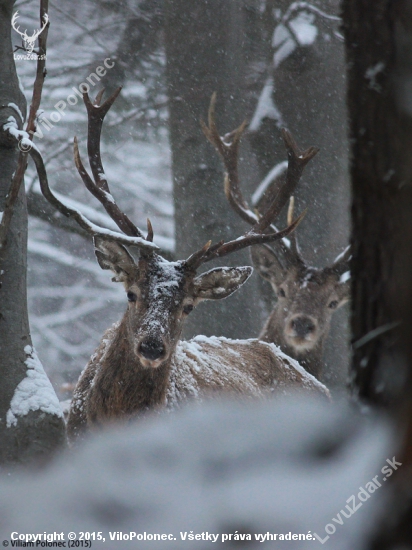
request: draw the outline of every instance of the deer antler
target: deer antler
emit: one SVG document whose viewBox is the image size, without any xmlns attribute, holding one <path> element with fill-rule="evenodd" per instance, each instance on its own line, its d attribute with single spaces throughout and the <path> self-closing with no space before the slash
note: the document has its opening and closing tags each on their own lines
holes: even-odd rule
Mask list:
<svg viewBox="0 0 412 550">
<path fill-rule="evenodd" d="M 74 138 L 74 157 L 76 167 L 86 187 L 101 203 L 108 214 L 122 231 L 127 235 L 145 238 L 141 232 L 131 221 L 125 213 L 121 211 L 111 195 L 109 186 L 104 171 L 101 159 L 100 146 L 101 130 L 104 118 L 116 99 L 122 88 L 118 88 L 101 106 L 100 103 L 104 92 L 104 88 L 97 96 L 93 104 L 87 93 L 83 93 L 83 99 L 87 109 L 88 115 L 88 134 L 87 145 L 89 161 L 94 179 L 94 182 L 82 163 L 79 152 L 77 138 Z"/>
<path fill-rule="evenodd" d="M 226 170 L 225 179 L 225 194 L 234 210 L 245 220 L 252 224 L 252 228 L 244 235 L 235 240 L 226 243 L 222 241 L 212 246 L 210 241 L 201 249 L 190 256 L 186 262 L 195 268 L 202 264 L 215 258 L 224 256 L 238 250 L 257 244 L 262 244 L 277 241 L 293 232 L 304 216 L 306 212 L 302 213 L 295 221 L 288 220 L 288 227 L 279 231 L 271 224 L 283 207 L 285 200 L 290 194 L 289 189 L 294 189 L 293 184 L 296 188 L 295 178 L 299 167 L 306 164 L 317 152 L 316 148 L 311 148 L 298 158 L 296 146 L 292 139 L 288 139 L 288 144 L 295 155 L 291 173 L 284 186 L 280 188 L 274 200 L 261 218 L 253 213 L 244 199 L 240 190 L 237 166 L 239 142 L 246 126 L 245 121 L 235 130 L 221 138 L 218 132 L 215 120 L 215 110 L 216 96 L 214 92 L 209 107 L 208 126 L 201 120 L 201 126 L 207 138 L 215 147 L 222 158 Z M 264 232 L 269 228 L 275 232 L 269 233 Z"/>
<path fill-rule="evenodd" d="M 135 237 L 126 235 L 100 227 L 88 220 L 80 211 L 65 204 L 59 199 L 56 196 L 50 188 L 48 181 L 47 174 L 42 156 L 36 147 L 33 144 L 29 152 L 35 164 L 42 192 L 45 197 L 59 212 L 68 217 L 73 217 L 81 228 L 94 237 L 96 235 L 100 235 L 110 241 L 115 241 L 130 246 L 136 246 L 148 253 L 158 250 L 157 245 L 144 239 L 144 237 Z"/>
<path fill-rule="evenodd" d="M 201 120 L 202 128 L 208 140 L 215 146 L 223 161 L 226 172 L 224 186 L 225 194 L 232 207 L 244 220 L 254 225 L 259 218 L 252 211 L 243 197 L 239 185 L 239 179 L 237 166 L 239 143 L 246 126 L 246 120 L 236 129 L 222 138 L 218 133 L 215 118 L 216 93 L 213 93 L 210 104 L 208 117 L 209 127 Z M 296 188 L 305 166 L 320 150 L 313 146 L 301 153 L 289 130 L 283 129 L 282 134 L 288 155 L 288 169 L 285 183 L 279 187 L 272 203 L 260 219 L 260 229 L 268 227 L 279 214 Z"/>
<path fill-rule="evenodd" d="M 87 189 L 99 200 L 115 223 L 124 234 L 102 228 L 92 223 L 80 212 L 59 200 L 49 187 L 46 170 L 41 154 L 30 141 L 31 148 L 30 153 L 35 163 L 43 195 L 56 209 L 66 216 L 73 217 L 84 230 L 93 236 L 100 235 L 107 240 L 115 241 L 127 245 L 133 245 L 138 247 L 147 254 L 152 253 L 159 249 L 153 242 L 153 229 L 148 219 L 148 235 L 146 239 L 141 231 L 133 224 L 125 213 L 121 211 L 111 194 L 104 172 L 100 154 L 100 139 L 102 123 L 105 116 L 120 92 L 120 88 L 100 106 L 100 103 L 104 90 L 99 93 L 93 105 L 87 93 L 83 94 L 84 101 L 88 112 L 88 145 L 89 159 L 94 177 L 94 182 L 90 177 L 81 160 L 79 153 L 77 139 L 74 137 L 74 158 L 77 169 Z"/>
<path fill-rule="evenodd" d="M 273 200 L 261 217 L 253 212 L 243 197 L 240 189 L 237 165 L 239 144 L 242 135 L 246 127 L 246 121 L 232 132 L 220 138 L 215 121 L 215 112 L 216 94 L 214 93 L 211 99 L 208 116 L 209 127 L 202 121 L 202 128 L 207 138 L 215 147 L 222 159 L 225 169 L 224 191 L 230 205 L 239 216 L 253 226 L 252 231 L 259 233 L 269 229 L 277 231 L 273 223 L 296 189 L 306 164 L 318 153 L 319 149 L 313 146 L 304 151 L 300 151 L 290 132 L 285 129 L 281 130 L 288 157 L 288 166 L 285 181 L 279 178 L 277 186 L 272 194 Z M 279 240 L 279 245 L 286 256 L 293 262 L 304 261 L 300 258 L 295 235 L 291 241 L 291 248 L 287 247 L 284 243 Z M 293 201 L 289 210 L 288 225 L 292 224 L 293 208 Z M 297 219 L 302 220 L 303 215 Z"/>
</svg>

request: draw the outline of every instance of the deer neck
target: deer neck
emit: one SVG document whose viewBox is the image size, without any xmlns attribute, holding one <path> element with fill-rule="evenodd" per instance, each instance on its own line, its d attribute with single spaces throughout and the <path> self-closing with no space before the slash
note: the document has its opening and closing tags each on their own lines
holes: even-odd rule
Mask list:
<svg viewBox="0 0 412 550">
<path fill-rule="evenodd" d="M 90 396 L 90 409 L 95 417 L 89 419 L 95 423 L 105 423 L 109 420 L 119 418 L 129 418 L 137 416 L 162 406 L 165 402 L 171 364 L 171 358 L 157 368 L 145 368 L 133 351 L 128 334 L 126 313 L 119 325 L 110 344 L 109 344 L 97 370 Z"/>
<path fill-rule="evenodd" d="M 323 350 L 326 334 L 322 335 L 316 344 L 312 349 L 304 351 L 299 351 L 288 343 L 284 336 L 284 328 L 279 318 L 277 307 L 275 307 L 265 324 L 258 338 L 264 342 L 273 343 L 281 348 L 283 352 L 298 361 L 307 372 L 319 379 L 322 373 L 323 363 Z"/>
</svg>

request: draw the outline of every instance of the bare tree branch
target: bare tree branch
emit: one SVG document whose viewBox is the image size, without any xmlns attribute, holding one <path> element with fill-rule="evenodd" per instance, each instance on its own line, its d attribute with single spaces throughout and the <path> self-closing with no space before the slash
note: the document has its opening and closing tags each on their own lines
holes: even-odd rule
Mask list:
<svg viewBox="0 0 412 550">
<path fill-rule="evenodd" d="M 44 81 L 47 73 L 46 68 L 47 39 L 49 26 L 48 22 L 43 31 L 39 36 L 39 45 L 36 75 L 27 126 L 27 131 L 32 141 L 35 128 L 36 114 L 40 106 Z M 5 210 L 0 221 L 0 261 L 1 259 L 1 251 L 5 246 L 15 205 L 27 166 L 27 151 L 20 149 L 20 153 L 17 168 L 12 181 L 5 206 Z M 41 0 L 40 5 L 40 26 L 48 19 L 48 0 Z M 1 131 L 7 131 L 3 127 Z"/>
</svg>

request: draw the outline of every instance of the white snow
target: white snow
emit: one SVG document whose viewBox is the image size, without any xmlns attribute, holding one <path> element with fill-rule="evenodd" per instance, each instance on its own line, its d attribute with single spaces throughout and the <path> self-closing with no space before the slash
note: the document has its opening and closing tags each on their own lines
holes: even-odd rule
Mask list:
<svg viewBox="0 0 412 550">
<path fill-rule="evenodd" d="M 104 237 L 113 238 L 119 241 L 131 246 L 133 245 L 138 246 L 143 244 L 147 248 L 151 248 L 154 250 L 159 250 L 159 247 L 154 243 L 146 240 L 140 237 L 134 237 L 128 236 L 122 233 L 105 228 L 100 227 L 89 220 L 78 210 L 69 206 L 69 201 L 65 198 L 59 201 L 68 209 L 76 211 L 77 215 L 82 219 L 84 223 L 88 225 L 91 230 L 97 235 Z M 55 196 L 54 192 L 50 190 L 51 194 Z"/>
<path fill-rule="evenodd" d="M 264 193 L 272 182 L 277 179 L 287 171 L 288 161 L 282 161 L 273 167 L 265 177 L 259 185 L 252 196 L 252 202 L 253 206 L 256 206 Z"/>
<path fill-rule="evenodd" d="M 34 143 L 30 140 L 29 135 L 27 132 L 18 129 L 17 120 L 12 116 L 8 116 L 7 123 L 3 125 L 3 129 L 9 132 L 19 143 L 19 147 L 21 147 L 27 151 L 33 149 L 40 154 L 40 152 Z"/>
<path fill-rule="evenodd" d="M 309 270 L 304 277 L 304 278 L 300 287 L 301 288 L 307 288 L 308 283 L 310 282 L 313 277 L 315 270 L 313 269 L 311 270 Z"/>
<path fill-rule="evenodd" d="M 301 11 L 296 17 L 289 22 L 289 26 L 293 31 L 294 35 L 300 46 L 310 46 L 315 42 L 318 35 L 318 28 L 314 24 L 315 18 L 314 14 L 309 12 Z"/>
<path fill-rule="evenodd" d="M 369 82 L 369 88 L 378 92 L 381 92 L 382 90 L 381 86 L 376 82 L 376 77 L 377 77 L 379 73 L 383 72 L 385 68 L 385 64 L 382 62 L 378 62 L 377 64 L 368 68 L 365 73 L 365 78 L 370 81 Z"/>
<path fill-rule="evenodd" d="M 318 29 L 315 24 L 315 15 L 305 10 L 301 10 L 293 19 L 287 20 L 286 15 L 282 20 L 283 22 L 277 25 L 275 29 L 272 41 L 272 45 L 275 49 L 274 58 L 274 68 L 278 67 L 298 46 L 310 46 L 315 42 L 318 35 Z"/>
<path fill-rule="evenodd" d="M 343 251 L 343 252 L 338 255 L 335 259 L 333 263 L 336 263 L 340 261 L 347 252 L 349 250 L 350 246 L 349 244 Z"/>
<path fill-rule="evenodd" d="M 268 78 L 259 97 L 256 108 L 248 128 L 250 132 L 256 131 L 259 129 L 263 119 L 267 118 L 276 120 L 279 126 L 284 125 L 281 114 L 275 105 L 273 99 L 273 88 L 274 84 L 272 78 Z"/>
<path fill-rule="evenodd" d="M 108 202 L 115 204 L 115 201 L 111 193 L 109 193 L 103 190 L 103 193 Z M 105 175 L 104 172 L 101 172 L 99 175 L 103 178 L 105 179 Z"/>
<path fill-rule="evenodd" d="M 7 428 L 17 424 L 19 416 L 25 416 L 31 411 L 35 411 L 40 410 L 48 414 L 53 414 L 62 417 L 62 412 L 60 408 L 59 402 L 53 388 L 33 347 L 28 345 L 23 349 L 27 357 L 25 362 L 27 369 L 26 376 L 18 385 L 15 391 L 10 404 L 10 408 L 7 413 Z"/>
<path fill-rule="evenodd" d="M 283 20 L 287 21 L 295 11 L 303 10 L 307 10 L 325 19 L 339 23 L 341 23 L 341 17 L 335 16 L 328 14 L 314 5 L 308 2 L 304 1 L 297 1 L 292 3 L 291 3 L 288 9 L 283 17 Z"/>
<path fill-rule="evenodd" d="M 347 271 L 341 275 L 339 281 L 339 283 L 343 284 L 344 283 L 351 279 L 351 275 L 350 271 Z"/>
<path fill-rule="evenodd" d="M 348 405 L 327 404 L 297 397 L 286 400 L 244 404 L 218 401 L 184 408 L 172 415 L 157 415 L 121 429 L 117 428 L 98 434 L 80 448 L 60 457 L 50 469 L 2 476 L 0 480 L 0 533 L 6 541 L 12 533 L 63 533 L 73 532 L 102 532 L 106 542 L 92 541 L 92 548 L 138 548 L 144 550 L 231 548 L 234 542 L 222 543 L 222 534 L 240 532 L 251 533 L 253 539 L 245 546 L 251 550 L 269 547 L 281 550 L 309 550 L 322 547 L 317 540 L 268 542 L 265 547 L 255 538 L 254 533 L 302 533 L 326 537 L 325 526 L 332 524 L 337 528 L 324 547 L 336 550 L 366 550 L 370 532 L 376 528 L 385 512 L 387 488 L 380 469 L 396 454 L 386 426 L 372 418 L 355 414 Z M 172 540 L 133 540 L 110 541 L 109 535 L 117 532 L 143 534 L 164 533 L 173 535 Z M 357 492 L 376 476 L 383 486 L 361 505 Z M 353 494 L 360 508 L 341 524 L 332 521 L 347 504 Z M 215 533 L 220 536 L 216 545 L 204 540 L 182 542 L 181 533 Z"/>
<path fill-rule="evenodd" d="M 8 106 L 14 109 L 19 115 L 22 123 L 24 123 L 24 118 L 22 113 L 20 109 L 16 103 L 11 102 L 7 104 L 9 105 Z"/>
</svg>

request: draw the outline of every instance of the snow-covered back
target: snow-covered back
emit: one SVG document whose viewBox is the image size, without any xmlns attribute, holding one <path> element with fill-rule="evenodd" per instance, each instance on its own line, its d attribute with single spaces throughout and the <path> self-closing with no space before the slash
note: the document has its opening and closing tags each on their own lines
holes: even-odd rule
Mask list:
<svg viewBox="0 0 412 550">
<path fill-rule="evenodd" d="M 11 533 L 64 533 L 66 542 L 68 533 L 101 532 L 105 542 L 92 541 L 92 548 L 137 548 L 145 550 L 231 548 L 234 542 L 222 542 L 222 535 L 247 534 L 252 538 L 245 548 L 275 548 L 281 550 L 310 550 L 323 547 L 315 536 L 325 539 L 328 531 L 333 531 L 323 548 L 338 550 L 365 550 L 369 531 L 377 526 L 378 514 L 385 504 L 385 485 L 381 470 L 395 454 L 384 425 L 356 414 L 347 406 L 297 399 L 244 404 L 215 401 L 185 408 L 173 414 L 157 415 L 124 428 L 100 433 L 79 449 L 61 457 L 50 468 L 34 475 L 21 472 L 0 478 L 0 540 L 9 540 Z M 262 545 L 255 537 L 268 534 L 310 534 L 309 540 L 279 540 Z M 376 476 L 382 486 L 362 502 L 358 497 L 360 489 Z M 188 536 L 203 533 L 218 535 L 215 543 L 203 540 L 190 541 Z M 135 533 L 146 540 L 110 540 L 118 534 Z M 171 540 L 147 540 L 153 534 L 173 535 Z M 357 510 L 350 515 L 346 507 L 351 505 L 353 495 Z"/>
<path fill-rule="evenodd" d="M 24 349 L 27 358 L 25 362 L 27 368 L 26 377 L 19 383 L 14 392 L 6 418 L 8 427 L 13 425 L 17 425 L 18 417 L 25 416 L 31 411 L 35 411 L 39 410 L 49 414 L 53 414 L 62 418 L 62 412 L 56 395 L 39 359 L 35 350 L 32 346 L 27 345 Z"/>
</svg>

